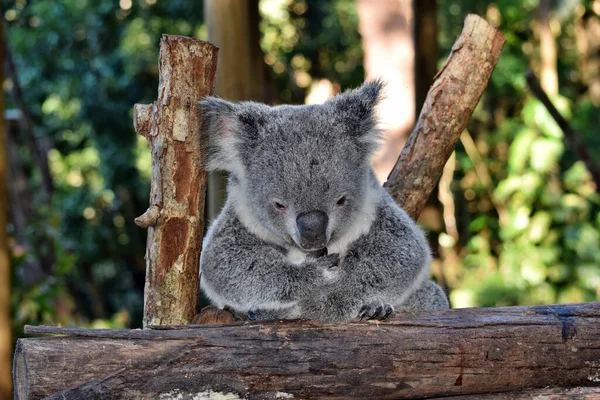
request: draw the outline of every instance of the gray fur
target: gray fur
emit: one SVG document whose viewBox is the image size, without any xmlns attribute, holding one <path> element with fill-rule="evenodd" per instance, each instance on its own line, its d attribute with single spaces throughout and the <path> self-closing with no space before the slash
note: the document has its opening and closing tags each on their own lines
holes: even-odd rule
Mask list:
<svg viewBox="0 0 600 400">
<path fill-rule="evenodd" d="M 449 308 L 446 296 L 438 286 L 429 281 L 430 250 L 422 232 L 378 183 L 368 162 L 380 138 L 376 125 L 375 109 L 382 86 L 381 82 L 374 81 L 335 97 L 322 105 L 271 107 L 253 102 L 231 103 L 210 96 L 201 101 L 204 125 L 202 131 L 209 170 L 219 169 L 229 171 L 228 197 L 224 209 L 211 226 L 204 242 L 201 258 L 201 288 L 218 307 L 229 306 L 238 312 L 250 312 L 255 318 L 307 318 L 332 321 L 343 321 L 359 316 L 383 318 L 382 309 L 437 309 Z M 326 243 L 328 255 L 319 254 L 320 249 L 306 248 L 308 242 L 297 229 L 297 215 L 315 211 L 327 213 Z"/>
</svg>

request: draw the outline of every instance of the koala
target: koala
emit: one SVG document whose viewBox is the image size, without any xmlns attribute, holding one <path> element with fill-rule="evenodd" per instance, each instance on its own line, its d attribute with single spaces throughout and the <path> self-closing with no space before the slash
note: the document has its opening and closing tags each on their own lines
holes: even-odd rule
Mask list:
<svg viewBox="0 0 600 400">
<path fill-rule="evenodd" d="M 377 181 L 369 161 L 380 139 L 375 110 L 384 84 L 379 81 L 372 81 L 334 97 L 322 105 L 270 106 L 253 102 L 231 103 L 215 97 L 207 97 L 200 101 L 203 123 L 201 131 L 208 171 L 223 170 L 229 172 L 226 202 L 222 211 L 211 225 L 204 240 L 200 261 L 201 288 L 215 306 L 228 307 L 253 319 L 286 319 L 299 318 L 338 322 L 355 318 L 384 319 L 394 311 L 411 309 L 434 310 L 449 308 L 447 298 L 441 288 L 429 280 L 430 250 L 423 232 Z"/>
</svg>

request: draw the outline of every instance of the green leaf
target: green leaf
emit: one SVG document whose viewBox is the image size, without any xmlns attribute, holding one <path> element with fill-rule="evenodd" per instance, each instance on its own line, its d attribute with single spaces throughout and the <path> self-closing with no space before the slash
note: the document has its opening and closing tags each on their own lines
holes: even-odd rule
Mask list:
<svg viewBox="0 0 600 400">
<path fill-rule="evenodd" d="M 513 142 L 510 147 L 509 154 L 509 170 L 513 172 L 520 172 L 524 170 L 530 153 L 530 149 L 538 134 L 533 129 L 525 127 L 517 133 Z"/>
<path fill-rule="evenodd" d="M 564 146 L 562 142 L 555 139 L 543 138 L 538 138 L 532 143 L 530 150 L 531 165 L 534 170 L 542 173 L 550 171 L 551 169 L 555 167 L 564 149 Z"/>
</svg>

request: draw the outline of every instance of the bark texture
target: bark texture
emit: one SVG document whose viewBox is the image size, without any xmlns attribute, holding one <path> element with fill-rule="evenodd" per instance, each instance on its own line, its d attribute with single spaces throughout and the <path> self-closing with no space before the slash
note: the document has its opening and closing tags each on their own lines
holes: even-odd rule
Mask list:
<svg viewBox="0 0 600 400">
<path fill-rule="evenodd" d="M 600 303 L 584 304 L 399 313 L 386 322 L 353 322 L 345 324 L 326 324 L 307 321 L 293 321 L 262 323 L 236 322 L 228 324 L 163 327 L 153 330 L 101 330 L 48 327 L 26 327 L 27 334 L 58 334 L 67 336 L 19 339 L 13 368 L 18 399 L 60 398 L 65 399 L 101 399 L 207 398 L 211 394 L 230 394 L 232 399 L 319 398 L 422 398 L 455 395 L 474 395 L 466 398 L 511 399 L 518 393 L 558 393 L 559 388 L 600 387 Z"/>
<path fill-rule="evenodd" d="M 600 399 L 600 387 L 572 387 L 568 388 L 547 388 L 527 390 L 514 391 L 503 393 L 467 395 L 444 397 L 435 398 L 435 399 L 454 400 L 543 400 L 596 400 Z"/>
<path fill-rule="evenodd" d="M 197 304 L 199 281 L 198 276 L 199 258 L 204 227 L 203 213 L 206 183 L 201 145 L 197 130 L 200 125 L 201 114 L 196 104 L 201 97 L 212 94 L 217 62 L 217 48 L 209 43 L 181 36 L 163 35 L 160 45 L 160 77 L 157 101 L 151 105 L 136 105 L 134 109 L 134 126 L 137 132 L 149 140 L 152 154 L 152 177 L 149 209 L 135 221 L 138 226 L 148 228 L 146 259 L 147 267 L 144 306 L 144 326 L 168 324 L 183 324 L 192 322 Z"/>
<path fill-rule="evenodd" d="M 505 39 L 502 33 L 494 28 L 481 17 L 470 14 L 465 20 L 463 31 L 453 46 L 452 51 L 443 67 L 438 73 L 426 99 L 417 123 L 387 181 L 385 187 L 412 218 L 417 218 L 438 181 L 445 165 L 468 122 L 486 87 L 492 72 L 499 58 Z"/>
</svg>

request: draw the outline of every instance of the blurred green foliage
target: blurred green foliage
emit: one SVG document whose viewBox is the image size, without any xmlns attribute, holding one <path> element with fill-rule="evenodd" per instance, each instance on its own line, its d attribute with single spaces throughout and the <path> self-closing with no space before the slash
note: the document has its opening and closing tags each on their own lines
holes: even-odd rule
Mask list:
<svg viewBox="0 0 600 400">
<path fill-rule="evenodd" d="M 201 2 L 153 0 L 19 0 L 3 1 L 8 39 L 37 139 L 50 141 L 49 164 L 55 187 L 49 202 L 42 195 L 40 173 L 34 154 L 23 140 L 17 140 L 18 154 L 24 165 L 33 197 L 34 213 L 25 233 L 29 247 L 14 245 L 13 305 L 15 333 L 20 334 L 23 323 L 54 323 L 102 326 L 140 326 L 141 318 L 146 232 L 134 226 L 133 218 L 144 211 L 148 202 L 150 159 L 147 143 L 132 132 L 132 104 L 155 100 L 158 83 L 158 44 L 161 32 L 206 38 Z M 585 167 L 565 145 L 562 133 L 541 104 L 526 91 L 525 72 L 539 64 L 539 54 L 532 21 L 539 0 L 516 1 L 438 0 L 439 56 L 442 63 L 459 33 L 466 13 L 473 12 L 493 20 L 506 35 L 507 43 L 486 92 L 468 127 L 481 161 L 473 161 L 462 144 L 457 147 L 453 192 L 460 237 L 456 242 L 442 228 L 437 251 L 454 306 L 483 306 L 586 301 L 600 299 L 600 199 Z M 360 85 L 364 77 L 357 11 L 354 0 L 306 1 L 266 0 L 260 1 L 262 46 L 277 102 L 303 102 L 312 81 L 326 78 L 343 88 Z M 578 20 L 593 12 L 592 1 L 555 2 L 552 15 L 561 28 L 557 34 L 559 95 L 553 98 L 561 111 L 585 137 L 587 146 L 600 158 L 600 111 L 591 102 L 582 79 L 582 64 L 575 37 Z M 5 84 L 8 108 L 15 105 L 11 90 L 16 83 L 9 78 Z M 37 272 L 31 261 L 51 258 L 51 265 Z M 487 170 L 492 182 L 482 183 L 476 168 Z"/>
<path fill-rule="evenodd" d="M 132 130 L 132 105 L 137 102 L 152 102 L 156 97 L 158 82 L 158 42 L 163 32 L 193 36 L 203 36 L 202 4 L 193 2 L 85 0 L 45 1 L 3 1 L 7 26 L 7 37 L 38 141 L 48 140 L 53 144 L 48 156 L 55 187 L 49 204 L 41 197 L 39 168 L 29 147 L 20 142 L 19 153 L 27 167 L 35 210 L 26 234 L 32 248 L 15 252 L 13 304 L 17 334 L 23 323 L 98 323 L 103 320 L 110 324 L 140 326 L 141 320 L 144 273 L 145 231 L 133 225 L 133 218 L 144 211 L 148 201 L 150 170 L 150 156 L 147 144 Z M 38 275 L 27 261 L 32 258 L 41 258 L 51 254 L 54 264 Z M 17 83 L 8 78 L 9 88 Z M 9 95 L 7 101 L 10 108 L 13 97 Z M 42 242 L 51 249 L 36 246 Z"/>
<path fill-rule="evenodd" d="M 539 0 L 491 2 L 439 0 L 440 43 L 445 54 L 461 27 L 461 22 L 468 11 L 486 16 L 496 23 L 507 39 L 502 55 L 483 98 L 468 127 L 493 181 L 491 197 L 476 175 L 474 163 L 460 145 L 457 149 L 457 167 L 453 189 L 459 208 L 459 219 L 462 245 L 454 249 L 459 255 L 459 266 L 448 271 L 447 278 L 452 288 L 451 298 L 455 306 L 484 306 L 592 301 L 600 299 L 600 197 L 588 171 L 572 150 L 566 147 L 562 132 L 541 103 L 527 92 L 525 77 L 528 70 L 539 65 L 539 45 L 536 39 L 534 21 Z M 552 99 L 561 113 L 585 136 L 587 147 L 600 160 L 600 148 L 596 144 L 600 112 L 591 102 L 582 78 L 582 55 L 577 46 L 576 29 L 584 14 L 597 18 L 591 1 L 553 2 L 551 25 L 558 26 L 556 37 L 560 94 Z"/>
</svg>

